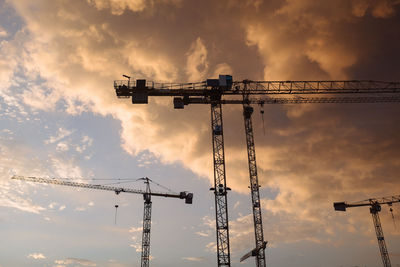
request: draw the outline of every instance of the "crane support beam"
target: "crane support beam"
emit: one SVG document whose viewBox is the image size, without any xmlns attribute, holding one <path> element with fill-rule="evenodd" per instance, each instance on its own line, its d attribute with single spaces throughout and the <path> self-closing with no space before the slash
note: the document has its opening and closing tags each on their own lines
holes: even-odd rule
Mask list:
<svg viewBox="0 0 400 267">
<path fill-rule="evenodd" d="M 229 190 L 226 185 L 225 162 L 223 130 L 222 117 L 222 106 L 218 103 L 213 103 L 211 106 L 211 121 L 212 135 L 213 151 L 214 173 L 214 187 L 213 189 L 215 196 L 216 224 L 217 250 L 218 266 L 231 266 L 230 259 L 229 234 L 228 219 L 227 191 Z"/>
<path fill-rule="evenodd" d="M 243 105 L 243 114 L 244 118 L 247 148 L 249 170 L 250 182 L 251 196 L 253 212 L 253 217 L 255 240 L 255 245 L 256 257 L 255 259 L 257 267 L 266 267 L 265 250 L 261 248 L 266 245 L 264 241 L 262 220 L 261 205 L 259 191 L 259 186 L 257 170 L 255 148 L 253 130 L 251 117 L 253 112 L 253 108 L 248 105 Z"/>
</svg>

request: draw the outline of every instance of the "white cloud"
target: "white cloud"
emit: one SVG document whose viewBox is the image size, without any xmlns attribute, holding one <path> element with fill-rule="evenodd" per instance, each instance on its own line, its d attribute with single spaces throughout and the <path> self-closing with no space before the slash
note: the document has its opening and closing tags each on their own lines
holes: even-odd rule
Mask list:
<svg viewBox="0 0 400 267">
<path fill-rule="evenodd" d="M 129 232 L 133 233 L 138 232 L 142 232 L 142 227 L 131 227 L 129 230 Z"/>
<path fill-rule="evenodd" d="M 56 136 L 50 136 L 50 138 L 46 140 L 45 139 L 45 144 L 51 144 L 59 141 L 63 139 L 68 136 L 69 136 L 74 132 L 60 127 Z"/>
<path fill-rule="evenodd" d="M 141 243 L 133 243 L 135 244 L 130 244 L 130 247 L 134 248 L 136 252 L 140 252 L 142 251 L 142 247 Z"/>
<path fill-rule="evenodd" d="M 126 9 L 130 10 L 134 12 L 138 12 L 143 11 L 146 7 L 146 1 L 144 0 L 88 0 L 88 2 L 92 4 L 97 8 L 101 10 L 102 9 L 110 9 L 112 14 L 116 15 L 120 15 L 123 14 Z"/>
<path fill-rule="evenodd" d="M 56 156 L 52 155 L 50 155 L 49 161 L 51 164 L 52 172 L 50 172 L 56 174 L 53 176 L 68 178 L 66 177 L 75 178 L 83 177 L 82 170 L 75 162 L 75 159 L 73 158 L 68 159 L 60 158 Z"/>
<path fill-rule="evenodd" d="M 0 27 L 0 38 L 3 37 L 7 37 L 8 35 L 8 34 L 5 30 Z"/>
<path fill-rule="evenodd" d="M 75 211 L 83 212 L 81 211 L 85 211 L 88 209 L 86 207 L 80 206 L 78 207 L 77 208 L 76 206 Z"/>
<path fill-rule="evenodd" d="M 95 262 L 86 259 L 74 258 L 66 258 L 68 259 L 55 260 L 55 263 L 61 265 L 74 265 L 78 264 L 80 266 L 91 266 L 89 267 L 97 266 Z"/>
<path fill-rule="evenodd" d="M 57 206 L 60 205 L 56 202 L 51 202 L 48 206 L 49 209 L 53 209 Z"/>
<path fill-rule="evenodd" d="M 69 149 L 69 147 L 67 143 L 65 142 L 59 142 L 56 146 L 56 150 L 59 151 L 68 151 Z"/>
<path fill-rule="evenodd" d="M 199 231 L 197 232 L 195 232 L 195 234 L 200 236 L 207 237 L 211 235 L 207 232 L 203 232 Z"/>
<path fill-rule="evenodd" d="M 82 135 L 81 142 L 82 143 L 79 147 L 79 145 L 76 146 L 76 151 L 80 153 L 83 153 L 88 147 L 92 146 L 93 142 L 93 139 L 86 135 L 84 135 L 83 137 Z"/>
<path fill-rule="evenodd" d="M 26 89 L 23 93 L 22 98 L 25 104 L 35 109 L 42 110 L 50 111 L 54 109 L 57 102 L 60 98 L 61 96 L 57 91 L 51 90 L 47 90 L 43 88 L 40 88 L 44 85 L 34 85 L 32 86 L 33 88 Z"/>
<path fill-rule="evenodd" d="M 41 253 L 32 253 L 28 255 L 27 258 L 38 259 L 46 259 L 46 257 Z"/>
</svg>

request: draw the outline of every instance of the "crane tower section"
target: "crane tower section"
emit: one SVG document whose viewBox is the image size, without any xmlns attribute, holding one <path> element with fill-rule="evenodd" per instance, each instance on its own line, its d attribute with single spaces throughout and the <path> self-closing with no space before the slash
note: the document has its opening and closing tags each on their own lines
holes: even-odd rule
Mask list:
<svg viewBox="0 0 400 267">
<path fill-rule="evenodd" d="M 143 194 L 144 202 L 143 226 L 142 237 L 142 246 L 141 263 L 141 267 L 147 267 L 149 266 L 150 254 L 150 242 L 151 220 L 151 211 L 152 207 L 150 186 L 148 177 L 145 181 L 146 187 L 146 193 Z"/>
<path fill-rule="evenodd" d="M 215 198 L 216 222 L 217 252 L 218 266 L 230 266 L 229 230 L 228 223 L 227 189 L 228 191 L 230 189 L 226 187 L 225 160 L 222 115 L 222 108 L 220 103 L 211 103 L 211 117 L 212 137 L 213 151 L 214 173 L 214 188 L 210 188 L 214 191 Z"/>
</svg>

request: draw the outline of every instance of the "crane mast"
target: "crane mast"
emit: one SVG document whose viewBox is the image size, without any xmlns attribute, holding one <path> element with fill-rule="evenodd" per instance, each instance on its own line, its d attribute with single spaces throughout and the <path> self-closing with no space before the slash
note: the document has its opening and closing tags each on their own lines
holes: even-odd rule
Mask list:
<svg viewBox="0 0 400 267">
<path fill-rule="evenodd" d="M 150 241 L 151 219 L 151 213 L 152 207 L 151 196 L 171 197 L 174 198 L 185 199 L 185 204 L 192 204 L 193 194 L 185 192 L 176 193 L 172 193 L 152 192 L 150 189 L 150 183 L 151 179 L 147 178 L 140 178 L 140 180 L 144 180 L 146 187 L 145 191 L 136 189 L 116 187 L 104 185 L 100 185 L 90 184 L 53 179 L 36 177 L 32 177 L 18 176 L 14 175 L 11 179 L 33 182 L 51 184 L 75 187 L 94 189 L 110 191 L 113 191 L 117 194 L 123 192 L 127 193 L 142 194 L 144 199 L 144 208 L 143 221 L 142 240 L 141 267 L 148 267 L 150 258 Z"/>
<path fill-rule="evenodd" d="M 243 106 L 243 113 L 244 117 L 246 138 L 248 159 L 250 182 L 251 198 L 252 202 L 253 216 L 254 230 L 257 254 L 256 255 L 256 267 L 266 267 L 265 255 L 265 251 L 262 247 L 264 243 L 263 229 L 262 220 L 261 205 L 260 201 L 258 177 L 257 172 L 256 159 L 254 139 L 251 116 L 253 112 L 253 108 L 249 105 L 245 104 Z"/>
<path fill-rule="evenodd" d="M 216 216 L 216 226 L 217 248 L 218 252 L 217 253 L 218 266 L 230 266 L 230 258 L 229 235 L 228 219 L 227 196 L 227 190 L 230 190 L 226 186 L 225 161 L 222 115 L 222 108 L 220 103 L 215 102 L 211 104 L 211 119 L 212 135 L 213 151 L 214 173 L 214 188 L 210 189 L 214 191 L 215 198 Z"/>
<path fill-rule="evenodd" d="M 256 265 L 258 267 L 266 267 L 265 250 L 266 242 L 264 241 L 262 219 L 261 204 L 259 190 L 259 186 L 257 170 L 254 137 L 253 130 L 252 121 L 251 117 L 253 113 L 253 108 L 248 104 L 249 100 L 249 96 L 248 91 L 247 84 L 244 84 L 244 91 L 246 92 L 243 96 L 243 113 L 246 138 L 248 161 L 250 184 L 252 206 L 253 216 L 254 232 L 255 236 L 255 246 L 254 253 Z"/>
<path fill-rule="evenodd" d="M 145 181 L 146 187 L 146 193 L 143 194 L 144 200 L 144 208 L 143 221 L 142 242 L 141 267 L 148 267 L 149 265 L 150 249 L 150 241 L 151 219 L 151 211 L 152 207 L 150 186 L 148 177 Z"/>
<path fill-rule="evenodd" d="M 377 238 L 378 244 L 380 251 L 383 264 L 384 267 L 391 267 L 391 264 L 387 248 L 385 241 L 382 227 L 379 216 L 379 212 L 381 211 L 381 205 L 386 204 L 390 206 L 394 203 L 400 202 L 400 195 L 395 196 L 387 197 L 378 199 L 374 198 L 358 202 L 353 203 L 339 202 L 334 202 L 334 209 L 337 211 L 346 211 L 347 208 L 353 207 L 370 206 L 370 213 L 371 213 Z"/>
<path fill-rule="evenodd" d="M 400 82 L 364 81 L 360 80 L 342 81 L 253 81 L 249 80 L 233 81 L 231 75 L 220 75 L 218 79 L 209 79 L 205 81 L 194 83 L 161 83 L 149 82 L 143 79 L 134 81 L 128 80 L 114 80 L 114 88 L 118 98 L 131 98 L 133 104 L 148 104 L 148 96 L 166 96 L 173 97 L 173 104 L 175 109 L 181 109 L 190 104 L 211 104 L 211 126 L 213 149 L 214 177 L 214 185 L 213 189 L 215 197 L 216 221 L 217 254 L 218 266 L 230 266 L 229 228 L 228 224 L 227 185 L 226 179 L 222 116 L 222 104 L 242 104 L 243 108 L 247 146 L 250 181 L 256 248 L 251 251 L 249 255 L 256 256 L 256 266 L 261 267 L 266 266 L 264 250 L 267 242 L 264 241 L 258 181 L 253 131 L 251 121 L 252 108 L 250 104 L 293 104 L 316 103 L 367 103 L 400 102 Z"/>
</svg>

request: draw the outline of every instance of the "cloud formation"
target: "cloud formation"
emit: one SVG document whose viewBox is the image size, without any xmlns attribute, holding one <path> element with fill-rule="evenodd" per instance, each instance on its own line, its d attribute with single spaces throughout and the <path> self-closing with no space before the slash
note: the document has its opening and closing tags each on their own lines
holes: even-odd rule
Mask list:
<svg viewBox="0 0 400 267">
<path fill-rule="evenodd" d="M 67 259 L 55 260 L 56 265 L 57 263 L 59 267 L 60 266 L 63 266 L 74 265 L 78 264 L 78 266 L 97 266 L 96 263 L 95 263 L 91 261 L 86 259 L 74 258 L 65 258 Z"/>
<path fill-rule="evenodd" d="M 27 258 L 31 258 L 36 260 L 37 259 L 46 259 L 46 257 L 41 253 L 32 253 L 28 255 Z"/>
<path fill-rule="evenodd" d="M 10 85 L 15 81 L 19 70 L 32 80 L 39 77 L 50 91 L 28 90 L 22 93 L 25 105 L 39 109 L 38 99 L 46 99 L 46 109 L 54 108 L 62 99 L 65 103 L 65 111 L 74 116 L 86 110 L 103 115 L 111 115 L 122 122 L 122 146 L 127 152 L 137 155 L 142 151 L 150 152 L 164 164 L 179 162 L 200 176 L 212 180 L 211 138 L 208 106 L 187 107 L 184 111 L 172 109 L 171 99 L 150 99 L 149 105 L 135 106 L 128 101 L 117 100 L 111 82 L 125 74 L 157 81 L 195 81 L 214 76 L 222 72 L 229 72 L 237 79 L 305 80 L 310 79 L 363 79 L 396 80 L 400 75 L 399 30 L 400 26 L 398 1 L 341 0 L 333 2 L 297 1 L 293 0 L 253 1 L 228 0 L 224 1 L 121 1 L 99 0 L 66 2 L 45 0 L 34 2 L 22 0 L 9 2 L 25 21 L 25 27 L 10 40 L 2 42 L 0 61 L 1 97 L 18 106 L 18 100 L 9 97 Z M 262 135 L 260 115 L 254 114 L 257 160 L 261 184 L 277 192 L 276 199 L 263 199 L 265 214 L 277 220 L 296 221 L 298 229 L 278 223 L 273 230 L 277 239 L 293 242 L 312 236 L 320 237 L 315 229 L 323 229 L 325 236 L 331 232 L 327 222 L 334 220 L 331 203 L 340 200 L 356 200 L 393 194 L 400 190 L 400 183 L 397 176 L 400 170 L 399 109 L 395 104 L 372 104 L 366 105 L 265 106 L 266 136 Z M 225 106 L 224 119 L 228 185 L 237 192 L 247 193 L 248 173 L 241 108 Z M 59 170 L 60 176 L 66 173 L 71 176 L 71 166 Z M 283 237 L 286 233 L 298 230 L 290 241 Z M 72 168 L 74 176 L 79 176 L 81 170 Z M 59 150 L 67 150 L 66 144 L 60 143 Z M 62 130 L 59 135 L 48 140 L 61 140 Z"/>
</svg>

